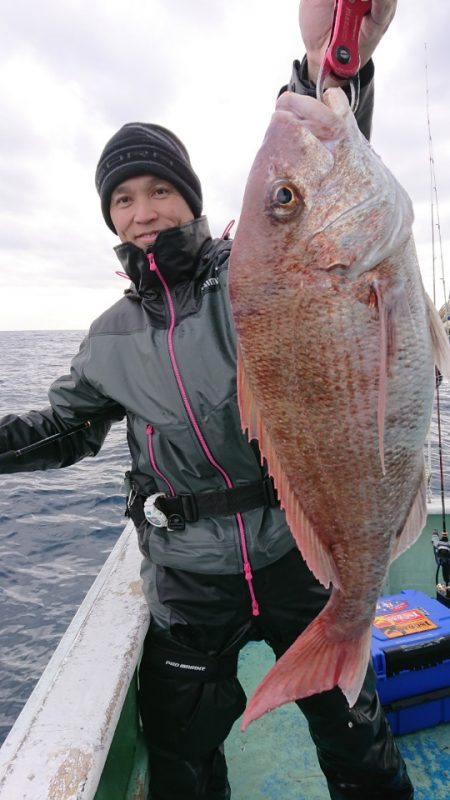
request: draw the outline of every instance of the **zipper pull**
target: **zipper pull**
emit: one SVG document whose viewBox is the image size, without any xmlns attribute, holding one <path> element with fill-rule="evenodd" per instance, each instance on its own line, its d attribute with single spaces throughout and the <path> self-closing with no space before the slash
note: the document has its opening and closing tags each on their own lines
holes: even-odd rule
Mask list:
<svg viewBox="0 0 450 800">
<path fill-rule="evenodd" d="M 152 252 L 147 254 L 147 258 L 149 263 L 149 267 L 151 271 L 156 271 L 157 268 L 153 253 Z"/>
</svg>

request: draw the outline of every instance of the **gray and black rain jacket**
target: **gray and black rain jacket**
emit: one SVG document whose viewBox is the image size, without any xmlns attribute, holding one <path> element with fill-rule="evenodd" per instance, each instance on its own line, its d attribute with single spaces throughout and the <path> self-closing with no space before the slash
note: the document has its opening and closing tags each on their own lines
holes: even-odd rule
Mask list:
<svg viewBox="0 0 450 800">
<path fill-rule="evenodd" d="M 84 456 L 98 452 L 112 420 L 127 416 L 127 436 L 132 459 L 131 471 L 134 488 L 144 497 L 157 492 L 180 495 L 229 488 L 259 481 L 263 475 L 257 448 L 251 446 L 241 428 L 236 393 L 236 345 L 227 292 L 227 268 L 231 241 L 211 239 L 206 217 L 160 232 L 150 257 L 130 242 L 115 248 L 123 268 L 132 280 L 132 286 L 119 301 L 94 322 L 71 366 L 71 373 L 58 379 L 49 390 L 50 409 L 20 417 L 4 418 L 0 424 L 1 451 L 21 448 L 42 436 L 72 429 L 90 419 L 90 428 L 16 459 L 7 471 L 66 466 Z M 179 531 L 143 524 L 139 530 L 141 550 L 155 563 L 196 572 L 230 573 L 242 571 L 242 548 L 246 549 L 254 569 L 278 559 L 294 546 L 281 509 L 262 507 L 243 514 L 200 519 Z"/>
</svg>

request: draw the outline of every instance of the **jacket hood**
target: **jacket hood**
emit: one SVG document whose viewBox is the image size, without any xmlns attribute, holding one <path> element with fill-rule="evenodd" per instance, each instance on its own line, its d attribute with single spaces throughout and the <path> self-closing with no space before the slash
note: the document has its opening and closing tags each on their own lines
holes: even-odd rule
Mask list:
<svg viewBox="0 0 450 800">
<path fill-rule="evenodd" d="M 156 263 L 167 284 L 171 287 L 190 281 L 196 276 L 202 250 L 211 237 L 207 218 L 203 216 L 182 225 L 164 230 L 159 233 L 153 245 L 145 252 L 134 243 L 126 242 L 121 244 L 114 248 L 122 267 L 133 283 L 139 295 L 143 296 L 149 290 L 161 291 L 161 284 L 155 273 L 150 271 L 147 255 L 152 251 Z"/>
</svg>

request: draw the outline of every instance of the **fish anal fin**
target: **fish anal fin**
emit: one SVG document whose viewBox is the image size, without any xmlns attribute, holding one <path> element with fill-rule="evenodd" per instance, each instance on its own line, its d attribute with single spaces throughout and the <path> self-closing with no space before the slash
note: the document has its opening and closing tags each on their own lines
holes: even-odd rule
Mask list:
<svg viewBox="0 0 450 800">
<path fill-rule="evenodd" d="M 240 410 L 242 427 L 250 438 L 256 438 L 259 444 L 261 455 L 266 459 L 269 471 L 273 479 L 282 508 L 285 510 L 287 522 L 297 545 L 308 566 L 318 580 L 327 588 L 331 583 L 336 588 L 340 588 L 340 581 L 336 566 L 331 553 L 325 547 L 306 516 L 296 495 L 289 485 L 273 446 L 269 435 L 255 401 L 252 390 L 248 381 L 240 352 L 238 352 L 238 401 Z"/>
<path fill-rule="evenodd" d="M 448 335 L 441 318 L 430 297 L 426 296 L 428 306 L 429 320 L 434 359 L 435 364 L 444 377 L 450 380 L 450 345 Z"/>
<path fill-rule="evenodd" d="M 328 587 L 332 584 L 336 588 L 340 588 L 341 584 L 334 560 L 330 552 L 326 549 L 304 513 L 298 501 L 293 492 L 286 488 L 278 489 L 278 486 L 282 486 L 282 478 L 274 475 L 274 479 L 281 505 L 285 510 L 287 522 L 298 547 L 309 568 L 323 586 Z"/>
<path fill-rule="evenodd" d="M 396 540 L 393 549 L 391 557 L 391 562 L 413 545 L 418 538 L 425 525 L 427 516 L 426 485 L 426 477 L 424 468 L 423 476 L 420 482 L 418 491 L 414 500 L 402 531 Z"/>
<path fill-rule="evenodd" d="M 269 711 L 284 704 L 339 686 L 346 698 L 350 707 L 354 705 L 360 693 L 369 662 L 372 629 L 369 625 L 359 638 L 343 641 L 331 641 L 326 634 L 330 631 L 329 614 L 326 607 L 275 664 L 256 689 L 249 702 L 242 721 L 241 730 L 245 730 L 250 723 Z"/>
</svg>

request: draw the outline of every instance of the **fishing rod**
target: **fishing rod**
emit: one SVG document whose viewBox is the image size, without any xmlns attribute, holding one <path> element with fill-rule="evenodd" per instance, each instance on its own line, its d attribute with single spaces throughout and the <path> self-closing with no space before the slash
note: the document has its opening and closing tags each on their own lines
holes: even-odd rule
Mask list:
<svg viewBox="0 0 450 800">
<path fill-rule="evenodd" d="M 442 531 L 440 536 L 437 529 L 433 530 L 432 541 L 437 568 L 436 573 L 436 594 L 438 599 L 450 608 L 450 544 L 446 526 L 445 489 L 443 457 L 440 393 L 440 386 L 442 377 L 436 367 L 435 374 L 436 410 L 438 437 L 438 450 L 442 515 Z M 441 266 L 441 277 L 445 301 L 444 305 L 445 313 L 445 321 L 447 325 L 450 318 L 445 281 L 442 241 L 437 187 L 430 114 L 430 99 L 428 73 L 428 57 L 427 44 L 425 43 L 426 112 L 427 120 L 429 157 L 430 167 L 430 193 L 432 260 L 433 288 L 433 301 L 436 306 L 436 272 L 435 268 L 436 260 L 435 233 L 437 229 Z M 442 570 L 443 583 L 439 583 L 439 574 Z"/>
<path fill-rule="evenodd" d="M 444 262 L 438 197 L 432 136 L 431 129 L 430 106 L 430 99 L 428 73 L 428 54 L 427 45 L 425 42 L 425 70 L 426 92 L 426 107 L 430 171 L 431 217 L 432 239 L 432 259 L 433 281 L 433 299 L 436 306 L 435 283 L 436 285 L 435 268 L 435 263 L 436 259 L 435 250 L 435 231 L 437 229 L 440 258 L 441 272 L 441 276 L 447 320 L 449 316 L 449 308 L 445 280 Z"/>
<path fill-rule="evenodd" d="M 95 422 L 104 421 L 112 421 L 110 416 L 105 416 L 99 415 L 91 420 L 86 420 L 81 423 L 69 431 L 65 431 L 53 434 L 38 441 L 19 449 L 6 451 L 0 454 L 0 464 L 4 461 L 9 461 L 13 458 L 19 458 L 64 439 L 72 436 L 84 430 L 90 429 Z"/>
</svg>

